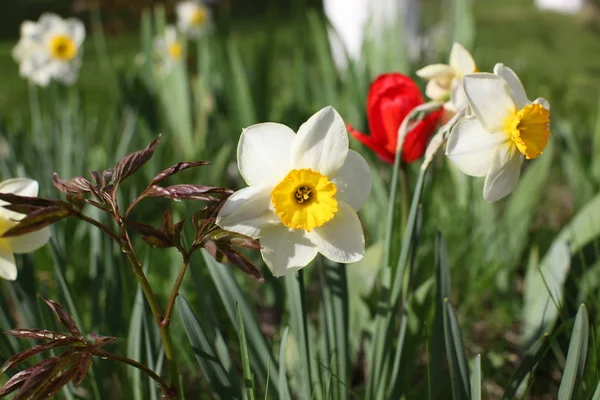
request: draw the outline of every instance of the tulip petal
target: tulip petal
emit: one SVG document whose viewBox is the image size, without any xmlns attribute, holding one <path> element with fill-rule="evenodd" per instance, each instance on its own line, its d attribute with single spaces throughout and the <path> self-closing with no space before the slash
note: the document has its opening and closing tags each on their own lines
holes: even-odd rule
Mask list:
<svg viewBox="0 0 600 400">
<path fill-rule="evenodd" d="M 306 236 L 305 230 L 292 230 L 281 224 L 270 226 L 263 230 L 260 240 L 261 248 L 261 254 L 266 265 L 272 272 L 275 277 L 280 277 L 295 272 L 309 264 L 318 254 L 318 249 Z"/>
<path fill-rule="evenodd" d="M 354 210 L 358 211 L 365 203 L 371 191 L 371 173 L 368 165 L 365 159 L 360 154 L 350 149 L 343 167 L 332 180 L 337 189 L 336 199 L 344 202 L 351 206 Z"/>
<path fill-rule="evenodd" d="M 486 201 L 493 202 L 499 200 L 512 192 L 516 187 L 519 180 L 523 156 L 514 145 L 499 147 L 493 156 L 489 173 L 486 178 L 484 186 L 483 196 Z"/>
<path fill-rule="evenodd" d="M 462 119 L 454 126 L 448 139 L 446 153 L 452 162 L 467 175 L 478 177 L 486 176 L 490 169 L 493 155 L 497 147 L 504 145 L 510 140 L 505 133 L 501 132 L 492 134 L 486 131 L 475 117 L 471 117 Z"/>
<path fill-rule="evenodd" d="M 503 130 L 507 119 L 515 110 L 515 105 L 509 93 L 509 87 L 503 78 L 489 73 L 479 73 L 475 74 L 467 75 L 463 78 L 463 85 L 465 94 L 474 114 L 488 132 L 497 132 Z"/>
<path fill-rule="evenodd" d="M 500 76 L 505 80 L 509 87 L 511 96 L 516 105 L 517 109 L 521 109 L 526 106 L 529 102 L 527 98 L 526 92 L 520 80 L 516 74 L 511 68 L 507 67 L 500 63 L 497 63 L 494 68 L 494 74 Z"/>
<path fill-rule="evenodd" d="M 342 167 L 345 161 L 347 155 L 349 143 L 348 137 L 343 119 L 333 107 L 327 106 L 315 114 L 299 128 L 298 132 L 292 144 L 291 155 L 291 163 L 292 167 L 298 169 L 305 168 L 309 168 L 319 172 L 326 176 L 334 176 Z"/>
<path fill-rule="evenodd" d="M 0 278 L 12 281 L 16 280 L 17 276 L 17 271 L 16 262 L 13 254 L 8 246 L 5 242 L 0 240 Z"/>
<path fill-rule="evenodd" d="M 376 153 L 379 158 L 388 163 L 394 163 L 394 154 L 387 151 L 387 149 L 381 144 L 372 136 L 364 134 L 355 130 L 351 126 L 347 126 L 348 130 L 351 135 L 360 142 Z"/>
<path fill-rule="evenodd" d="M 290 150 L 296 134 L 288 127 L 282 124 L 274 123 L 260 123 L 243 130 L 239 142 L 237 152 L 238 167 L 242 176 L 248 185 L 257 185 L 264 184 L 269 186 L 273 186 L 280 182 L 290 170 Z"/>
<path fill-rule="evenodd" d="M 346 263 L 350 263 L 358 261 L 363 257 L 365 249 L 365 244 L 362 226 L 356 213 L 351 206 L 339 200 L 338 205 L 338 210 L 333 219 L 324 225 L 307 233 L 308 238 L 318 247 L 319 252 L 329 259 L 335 262 Z"/>
<path fill-rule="evenodd" d="M 270 224 L 275 224 L 279 222 L 279 218 L 274 212 L 271 207 L 271 197 L 270 190 L 264 186 L 250 186 L 236 192 L 228 198 L 218 214 L 216 223 L 224 229 L 256 238 L 260 236 L 261 229 Z"/>
<path fill-rule="evenodd" d="M 28 233 L 20 236 L 10 237 L 5 239 L 14 254 L 30 253 L 46 245 L 50 239 L 51 233 L 50 227 L 45 227 L 40 230 Z"/>
<path fill-rule="evenodd" d="M 430 80 L 443 78 L 444 79 L 451 79 L 454 75 L 454 70 L 449 65 L 443 64 L 432 64 L 424 67 L 416 71 L 416 75 L 424 79 Z"/>
<path fill-rule="evenodd" d="M 476 71 L 476 65 L 474 60 L 472 56 L 468 50 L 458 43 L 454 43 L 450 54 L 449 61 L 450 66 L 454 70 L 460 72 L 460 74 L 467 74 L 472 73 Z"/>
</svg>

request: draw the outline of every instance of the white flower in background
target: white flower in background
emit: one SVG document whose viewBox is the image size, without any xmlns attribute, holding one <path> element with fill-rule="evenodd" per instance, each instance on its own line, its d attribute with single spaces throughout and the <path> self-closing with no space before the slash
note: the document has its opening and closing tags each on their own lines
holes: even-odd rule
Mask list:
<svg viewBox="0 0 600 400">
<path fill-rule="evenodd" d="M 4 238 L 0 238 L 0 278 L 11 280 L 15 280 L 17 276 L 17 269 L 14 254 L 27 253 L 32 252 L 43 246 L 49 241 L 50 235 L 50 228 L 46 227 L 40 230 L 19 236 Z M 39 188 L 38 183 L 34 180 L 23 178 L 15 178 L 0 182 L 0 193 L 9 193 L 21 196 L 33 197 L 37 197 Z M 9 203 L 1 201 L 0 202 L 0 235 L 16 225 L 26 215 L 5 209 L 1 206 Z"/>
<path fill-rule="evenodd" d="M 426 66 L 416 72 L 418 76 L 429 81 L 426 87 L 426 94 L 430 99 L 446 101 L 444 108 L 453 113 L 466 107 L 467 103 L 462 86 L 462 79 L 464 75 L 478 72 L 474 59 L 468 51 L 463 46 L 458 43 L 454 43 L 449 58 L 449 65 L 443 64 L 434 64 Z"/>
<path fill-rule="evenodd" d="M 488 201 L 496 201 L 506 196 L 514 190 L 519 180 L 521 167 L 524 158 L 533 159 L 542 154 L 550 136 L 549 123 L 550 111 L 548 102 L 541 98 L 532 102 L 528 100 L 526 93 L 518 77 L 510 68 L 497 64 L 494 69 L 494 74 L 480 73 L 466 75 L 462 81 L 467 100 L 474 114 L 472 117 L 463 118 L 454 126 L 448 139 L 446 155 L 467 175 L 478 177 L 486 176 L 483 196 Z"/>
<path fill-rule="evenodd" d="M 21 33 L 20 40 L 14 48 L 12 54 L 14 59 L 19 63 L 20 75 L 39 85 L 47 86 L 52 79 L 65 84 L 71 84 L 75 82 L 82 62 L 82 45 L 85 38 L 85 27 L 81 21 L 73 18 L 64 19 L 54 14 L 46 13 L 41 16 L 37 22 L 26 21 L 21 24 Z"/>
<path fill-rule="evenodd" d="M 157 58 L 159 70 L 163 73 L 167 73 L 178 63 L 183 59 L 184 51 L 182 44 L 178 37 L 177 32 L 174 26 L 170 25 L 165 27 L 164 33 L 155 38 L 154 43 L 154 51 Z"/>
<path fill-rule="evenodd" d="M 236 192 L 226 201 L 217 218 L 217 224 L 225 229 L 260 239 L 262 257 L 274 276 L 282 276 L 303 268 L 319 253 L 336 262 L 347 263 L 356 262 L 363 257 L 365 247 L 363 229 L 356 213 L 366 201 L 371 189 L 371 175 L 368 165 L 362 156 L 348 148 L 349 143 L 345 125 L 339 114 L 331 107 L 326 107 L 315 114 L 300 127 L 297 134 L 285 125 L 274 123 L 255 124 L 243 131 L 238 146 L 237 156 L 240 173 L 249 186 Z"/>
<path fill-rule="evenodd" d="M 177 21 L 177 26 L 181 32 L 185 34 L 189 37 L 196 38 L 200 37 L 207 29 L 209 27 L 211 16 L 209 8 L 205 6 L 202 2 L 190 0 L 191 1 L 185 1 L 178 3 L 176 7 Z"/>
</svg>

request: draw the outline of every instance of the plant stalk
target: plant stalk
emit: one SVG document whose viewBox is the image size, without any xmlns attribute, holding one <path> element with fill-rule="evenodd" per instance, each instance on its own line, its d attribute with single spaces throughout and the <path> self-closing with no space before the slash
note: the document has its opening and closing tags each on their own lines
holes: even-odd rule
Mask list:
<svg viewBox="0 0 600 400">
<path fill-rule="evenodd" d="M 160 327 L 168 327 L 170 323 L 173 310 L 175 305 L 176 299 L 179 294 L 179 290 L 181 285 L 189 263 L 185 259 L 179 272 L 174 286 L 173 287 L 166 310 L 165 314 L 161 322 Z"/>
</svg>

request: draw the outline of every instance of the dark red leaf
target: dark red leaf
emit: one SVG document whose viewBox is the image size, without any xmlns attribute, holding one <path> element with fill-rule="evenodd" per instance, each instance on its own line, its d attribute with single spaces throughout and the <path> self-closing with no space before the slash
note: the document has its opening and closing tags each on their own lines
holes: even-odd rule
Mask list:
<svg viewBox="0 0 600 400">
<path fill-rule="evenodd" d="M 55 340 L 64 339 L 71 336 L 69 336 L 59 332 L 46 330 L 36 329 L 14 329 L 4 332 L 4 333 L 15 337 L 24 338 L 38 339 L 47 340 Z"/>
<path fill-rule="evenodd" d="M 173 239 L 164 232 L 153 227 L 149 225 L 135 222 L 134 221 L 126 220 L 126 224 L 135 230 L 142 235 L 143 240 L 153 247 L 163 248 L 170 247 L 174 247 L 177 245 L 171 240 Z"/>
<path fill-rule="evenodd" d="M 69 205 L 68 204 L 60 200 L 40 198 L 38 197 L 33 197 L 21 196 L 9 193 L 0 193 L 0 199 L 9 203 L 13 205 L 25 205 L 36 206 L 42 208 L 50 206 L 55 206 L 63 204 Z"/>
<path fill-rule="evenodd" d="M 59 359 L 59 357 L 52 357 L 39 363 L 28 369 L 31 371 L 30 375 L 21 387 L 15 399 L 28 399 L 34 397 L 33 395 L 39 387 L 43 385 L 60 371 L 62 364 Z"/>
<path fill-rule="evenodd" d="M 76 367 L 75 372 L 72 377 L 74 385 L 78 385 L 82 383 L 86 376 L 89 369 L 92 364 L 92 358 L 90 353 L 82 353 L 79 362 Z"/>
<path fill-rule="evenodd" d="M 64 193 L 71 194 L 79 194 L 91 192 L 90 188 L 91 184 L 86 178 L 79 176 L 66 180 L 61 179 L 57 173 L 53 173 L 53 183 L 56 188 L 60 191 Z"/>
<path fill-rule="evenodd" d="M 154 185 L 163 180 L 183 170 L 190 168 L 208 165 L 213 163 L 205 161 L 200 161 L 196 162 L 180 162 L 162 171 L 151 181 L 151 185 Z"/>
<path fill-rule="evenodd" d="M 0 368 L 0 373 L 2 373 L 9 369 L 14 367 L 36 355 L 49 350 L 53 348 L 59 347 L 63 347 L 72 345 L 76 343 L 85 343 L 79 338 L 71 336 L 66 338 L 54 340 L 34 346 L 28 349 L 16 354 L 7 360 Z"/>
<path fill-rule="evenodd" d="M 261 273 L 247 257 L 228 246 L 224 245 L 218 246 L 219 251 L 225 255 L 226 259 L 245 273 L 256 279 L 261 282 L 264 281 Z"/>
<path fill-rule="evenodd" d="M 52 379 L 48 381 L 45 385 L 39 388 L 36 394 L 42 398 L 49 398 L 55 394 L 60 390 L 70 381 L 76 379 L 77 371 L 77 365 L 73 365 L 62 373 L 56 376 Z"/>
<path fill-rule="evenodd" d="M 111 337 L 101 336 L 91 332 L 90 336 L 94 341 L 95 342 L 94 347 L 99 348 L 107 345 L 114 342 L 116 339 L 115 337 Z"/>
<path fill-rule="evenodd" d="M 59 319 L 62 324 L 68 331 L 77 336 L 81 338 L 81 333 L 72 317 L 69 315 L 59 303 L 52 300 L 41 297 L 44 302 L 49 306 L 54 313 Z"/>
<path fill-rule="evenodd" d="M 219 244 L 225 244 L 233 246 L 248 248 L 257 250 L 261 248 L 259 242 L 255 240 L 250 237 L 237 233 L 224 230 L 220 228 L 210 233 L 210 238 Z"/>
<path fill-rule="evenodd" d="M 19 372 L 14 375 L 10 378 L 7 381 L 0 389 L 0 397 L 3 397 L 7 395 L 20 388 L 23 384 L 31 375 L 31 370 L 27 369 Z"/>
<path fill-rule="evenodd" d="M 121 182 L 132 174 L 145 164 L 153 155 L 155 150 L 161 139 L 161 136 L 153 140 L 145 149 L 137 151 L 126 156 L 114 167 L 114 174 L 112 177 L 115 184 L 117 184 Z"/>
<path fill-rule="evenodd" d="M 69 216 L 73 213 L 70 209 L 58 206 L 49 206 L 44 208 L 41 208 L 29 214 L 16 225 L 5 232 L 1 237 L 9 237 L 18 236 L 35 231 L 39 230 L 56 222 Z"/>
<path fill-rule="evenodd" d="M 150 197 L 161 197 L 179 200 L 187 199 L 211 201 L 217 201 L 218 199 L 210 195 L 211 194 L 229 193 L 230 189 L 209 186 L 186 184 L 180 184 L 167 187 L 163 187 L 155 185 L 148 188 L 144 193 L 145 196 Z"/>
</svg>

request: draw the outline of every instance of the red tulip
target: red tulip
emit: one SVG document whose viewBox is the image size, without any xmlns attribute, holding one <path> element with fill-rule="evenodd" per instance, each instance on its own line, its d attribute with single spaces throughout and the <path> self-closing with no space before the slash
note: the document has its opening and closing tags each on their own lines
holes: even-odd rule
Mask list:
<svg viewBox="0 0 600 400">
<path fill-rule="evenodd" d="M 393 164 L 398 137 L 398 129 L 404 119 L 412 109 L 424 103 L 423 97 L 417 85 L 408 77 L 399 73 L 382 74 L 371 84 L 368 95 L 367 104 L 367 115 L 371 135 L 366 135 L 355 130 L 348 124 L 347 129 L 355 138 L 375 152 L 382 160 Z M 429 139 L 436 128 L 442 115 L 442 109 L 430 114 L 420 121 L 414 123 L 405 138 L 402 151 L 402 159 L 409 164 L 423 156 Z"/>
</svg>

